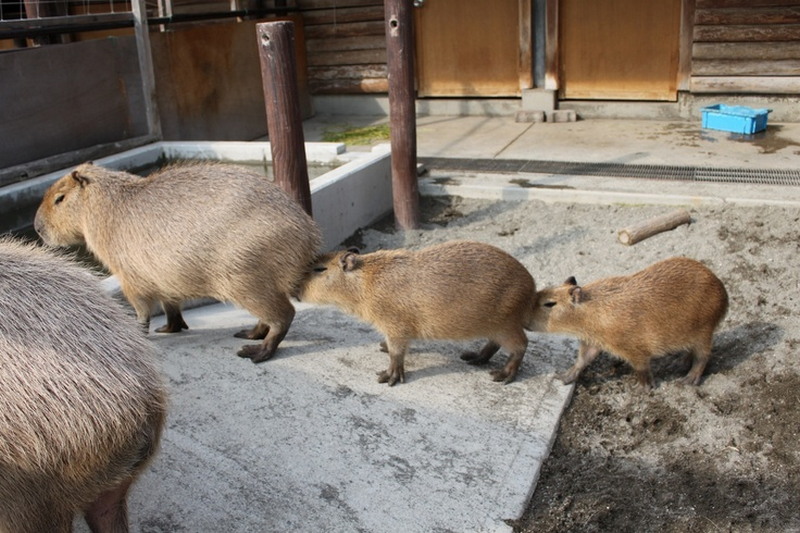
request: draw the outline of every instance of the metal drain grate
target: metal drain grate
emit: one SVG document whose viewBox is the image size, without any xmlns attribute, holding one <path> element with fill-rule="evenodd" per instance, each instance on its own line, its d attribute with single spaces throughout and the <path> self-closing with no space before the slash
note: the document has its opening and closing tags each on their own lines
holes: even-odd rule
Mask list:
<svg viewBox="0 0 800 533">
<path fill-rule="evenodd" d="M 800 171 L 787 169 L 740 169 L 705 167 L 608 163 L 567 162 L 538 160 L 496 159 L 475 159 L 428 157 L 419 159 L 427 168 L 434 169 L 482 172 L 518 172 L 565 175 L 588 175 L 592 176 L 668 180 L 773 185 L 783 185 L 800 186 Z"/>
</svg>

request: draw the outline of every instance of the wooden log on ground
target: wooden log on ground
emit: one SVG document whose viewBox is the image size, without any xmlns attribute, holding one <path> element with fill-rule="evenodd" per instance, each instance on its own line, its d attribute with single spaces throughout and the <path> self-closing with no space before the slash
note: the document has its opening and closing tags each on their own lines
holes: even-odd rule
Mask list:
<svg viewBox="0 0 800 533">
<path fill-rule="evenodd" d="M 692 221 L 689 212 L 684 209 L 679 209 L 670 213 L 650 219 L 638 224 L 619 230 L 618 234 L 618 238 L 621 243 L 627 245 L 632 245 L 653 235 L 666 231 L 671 230 L 683 224 L 688 224 Z"/>
</svg>

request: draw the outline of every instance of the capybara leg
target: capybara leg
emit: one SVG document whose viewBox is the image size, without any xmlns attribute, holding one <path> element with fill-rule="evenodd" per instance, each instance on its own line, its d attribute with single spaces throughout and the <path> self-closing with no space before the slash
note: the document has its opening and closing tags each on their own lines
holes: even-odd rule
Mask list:
<svg viewBox="0 0 800 533">
<path fill-rule="evenodd" d="M 384 340 L 385 341 L 381 341 L 379 345 L 380 349 L 381 352 L 388 353 L 388 347 L 386 341 Z"/>
<path fill-rule="evenodd" d="M 710 346 L 694 347 L 691 352 L 692 360 L 692 365 L 687 375 L 680 380 L 679 383 L 687 385 L 699 385 L 701 381 L 703 373 L 710 358 L 711 350 Z"/>
<path fill-rule="evenodd" d="M 105 492 L 98 497 L 85 511 L 85 518 L 90 530 L 94 533 L 127 533 L 129 530 L 128 526 L 127 505 L 126 499 L 128 490 L 131 482 L 127 481 L 116 488 Z"/>
<path fill-rule="evenodd" d="M 405 379 L 404 368 L 404 358 L 408 348 L 408 339 L 395 338 L 391 339 L 387 338 L 386 343 L 388 349 L 390 360 L 389 368 L 378 373 L 378 383 L 386 383 L 390 386 L 395 385 L 398 381 L 404 383 Z"/>
<path fill-rule="evenodd" d="M 648 358 L 642 363 L 632 364 L 637 382 L 644 390 L 649 390 L 654 389 L 655 383 Z"/>
<path fill-rule="evenodd" d="M 599 347 L 594 346 L 581 342 L 579 347 L 577 360 L 572 367 L 563 373 L 556 376 L 565 384 L 573 383 L 584 369 L 598 356 L 601 351 Z"/>
<path fill-rule="evenodd" d="M 167 321 L 165 325 L 154 330 L 159 333 L 178 333 L 185 329 L 189 329 L 182 316 L 180 305 L 178 304 L 162 302 L 162 305 Z"/>
<path fill-rule="evenodd" d="M 484 345 L 484 346 L 479 353 L 471 352 L 466 352 L 461 355 L 461 359 L 472 365 L 479 365 L 487 363 L 500 348 L 499 344 L 491 340 Z"/>
<path fill-rule="evenodd" d="M 258 324 L 267 324 L 268 331 L 261 345 L 245 345 L 238 353 L 239 356 L 249 358 L 255 363 L 261 363 L 271 358 L 275 353 L 280 343 L 286 335 L 293 320 L 295 314 L 295 310 L 290 300 L 284 294 L 273 300 L 275 306 L 268 312 L 257 313 L 261 317 Z M 265 318 L 271 316 L 275 318 Z"/>
<path fill-rule="evenodd" d="M 510 355 L 506 364 L 501 370 L 494 370 L 490 372 L 493 381 L 500 382 L 507 384 L 514 380 L 524 357 L 527 348 L 528 340 L 523 329 L 502 342 L 502 348 Z"/>
<path fill-rule="evenodd" d="M 269 325 L 261 321 L 260 321 L 251 329 L 244 329 L 234 334 L 235 338 L 243 338 L 252 340 L 256 340 L 265 339 L 270 329 Z"/>
<path fill-rule="evenodd" d="M 120 286 L 123 293 L 134 309 L 137 317 L 137 321 L 145 334 L 149 333 L 151 313 L 153 301 L 130 289 L 130 288 L 122 277 L 120 280 Z"/>
</svg>

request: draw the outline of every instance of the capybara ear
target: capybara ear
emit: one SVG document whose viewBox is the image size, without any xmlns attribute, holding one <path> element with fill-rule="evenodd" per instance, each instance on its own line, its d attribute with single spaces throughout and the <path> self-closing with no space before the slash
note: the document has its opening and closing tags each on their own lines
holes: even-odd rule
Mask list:
<svg viewBox="0 0 800 533">
<path fill-rule="evenodd" d="M 568 285 L 577 286 L 577 282 L 575 277 L 573 276 L 571 276 L 565 280 L 564 284 Z"/>
<path fill-rule="evenodd" d="M 347 272 L 355 269 L 359 267 L 361 262 L 359 257 L 357 253 L 347 251 L 340 259 L 340 265 L 343 271 Z"/>
<path fill-rule="evenodd" d="M 347 253 L 348 252 L 356 254 L 360 254 L 360 252 L 359 248 L 355 247 L 351 247 L 347 249 Z"/>
<path fill-rule="evenodd" d="M 569 293 L 574 304 L 580 304 L 583 300 L 583 292 L 580 286 L 576 286 L 570 289 Z"/>
<path fill-rule="evenodd" d="M 90 183 L 90 179 L 86 176 L 82 174 L 76 169 L 71 172 L 71 178 L 81 187 L 83 187 L 89 183 Z"/>
</svg>

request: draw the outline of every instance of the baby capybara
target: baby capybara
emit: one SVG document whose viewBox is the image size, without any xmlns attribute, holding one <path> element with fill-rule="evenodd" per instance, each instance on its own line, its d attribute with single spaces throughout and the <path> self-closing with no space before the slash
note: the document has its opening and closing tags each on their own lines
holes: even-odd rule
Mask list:
<svg viewBox="0 0 800 533">
<path fill-rule="evenodd" d="M 580 287 L 573 276 L 560 286 L 539 291 L 533 323 L 536 331 L 571 334 L 581 339 L 576 363 L 560 377 L 566 384 L 575 381 L 581 372 L 602 350 L 615 355 L 630 363 L 640 384 L 649 389 L 654 385 L 650 362 L 652 358 L 688 349 L 693 359 L 691 368 L 682 383 L 698 385 L 711 354 L 713 333 L 725 315 L 728 307 L 728 295 L 722 283 L 705 265 L 692 259 L 677 257 L 658 262 L 633 275 L 604 278 Z"/>
<path fill-rule="evenodd" d="M 156 367 L 154 349 L 134 320 L 103 290 L 98 280 L 86 271 L 35 246 L 6 239 L 0 240 L 0 477 L 0 531 L 11 533 L 70 532 L 74 515 L 82 511 L 93 532 L 128 532 L 126 496 L 129 488 L 157 450 L 166 412 L 166 391 Z"/>
<path fill-rule="evenodd" d="M 123 293 L 135 309 L 139 321 L 147 331 L 153 305 L 160 301 L 167 316 L 167 323 L 160 332 L 177 332 L 187 327 L 181 315 L 180 303 L 187 299 L 209 297 L 238 304 L 260 320 L 255 328 L 238 333 L 239 338 L 264 339 L 263 344 L 244 346 L 238 354 L 259 363 L 272 356 L 291 325 L 295 311 L 289 298 L 316 255 L 321 238 L 317 225 L 286 193 L 256 172 L 239 166 L 214 163 L 185 163 L 169 166 L 145 178 L 88 164 L 81 165 L 52 185 L 47 191 L 35 217 L 35 228 L 47 245 L 66 246 L 83 243 L 119 280 Z"/>
<path fill-rule="evenodd" d="M 509 358 L 504 368 L 490 372 L 494 380 L 509 383 L 515 378 L 524 356 L 528 341 L 525 330 L 530 327 L 535 291 L 534 279 L 522 264 L 504 251 L 487 244 L 465 241 L 455 241 L 428 247 L 418 251 L 402 250 L 384 250 L 362 255 L 353 250 L 327 254 L 321 257 L 301 287 L 298 295 L 301 300 L 321 304 L 332 304 L 374 325 L 385 337 L 385 345 L 390 357 L 389 368 L 379 374 L 379 382 L 391 384 L 405 381 L 404 360 L 410 341 L 417 339 L 446 339 L 459 340 L 488 337 L 488 341 L 479 353 L 464 353 L 461 358 L 472 364 L 486 363 L 501 347 L 508 352 Z"/>
</svg>

